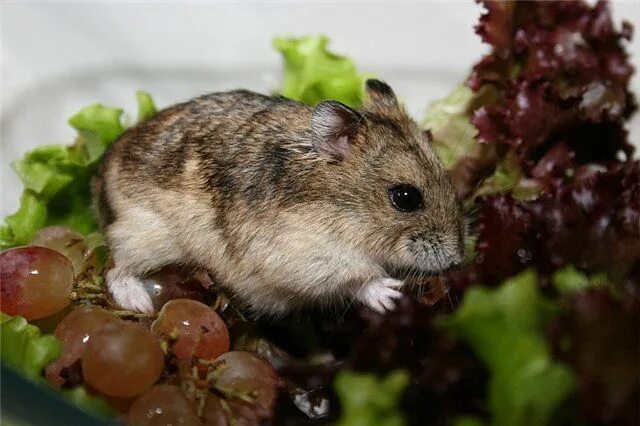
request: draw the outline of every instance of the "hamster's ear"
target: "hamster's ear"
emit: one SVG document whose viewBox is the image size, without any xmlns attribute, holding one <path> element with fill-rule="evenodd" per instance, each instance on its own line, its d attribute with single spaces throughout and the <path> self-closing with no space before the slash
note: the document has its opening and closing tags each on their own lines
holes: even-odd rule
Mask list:
<svg viewBox="0 0 640 426">
<path fill-rule="evenodd" d="M 339 102 L 331 100 L 320 102 L 315 108 L 312 117 L 312 123 L 313 142 L 314 146 L 318 152 L 327 154 L 336 160 L 341 161 L 348 157 L 351 148 L 359 125 L 363 117 L 359 113 Z"/>
<path fill-rule="evenodd" d="M 432 133 L 430 129 L 426 129 L 422 130 L 422 137 L 423 141 L 427 144 L 431 144 L 433 141 L 433 137 Z"/>
<path fill-rule="evenodd" d="M 398 102 L 395 94 L 389 85 L 379 80 L 373 79 L 368 79 L 365 84 L 365 89 L 367 97 L 365 102 L 365 106 L 370 107 L 384 107 L 393 108 L 398 107 Z"/>
</svg>

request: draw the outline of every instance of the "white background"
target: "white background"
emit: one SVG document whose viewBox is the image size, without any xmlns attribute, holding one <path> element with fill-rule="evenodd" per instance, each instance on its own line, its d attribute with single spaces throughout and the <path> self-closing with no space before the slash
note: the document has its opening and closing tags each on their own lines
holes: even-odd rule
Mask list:
<svg viewBox="0 0 640 426">
<path fill-rule="evenodd" d="M 416 118 L 420 118 L 429 102 L 443 96 L 467 75 L 469 68 L 487 49 L 472 31 L 482 8 L 471 1 L 451 2 L 314 2 L 302 1 L 261 3 L 251 2 L 20 2 L 1 0 L 1 108 L 0 157 L 1 217 L 15 210 L 21 186 L 9 167 L 9 162 L 36 145 L 72 141 L 74 132 L 66 125 L 66 119 L 81 107 L 94 102 L 123 107 L 135 114 L 134 92 L 139 88 L 151 92 L 160 107 L 203 93 L 240 87 L 266 92 L 278 89 L 280 58 L 270 45 L 275 35 L 327 34 L 332 40 L 331 49 L 354 59 L 362 72 L 371 72 L 388 81 L 405 101 Z M 617 1 L 612 5 L 616 23 L 625 18 L 640 28 L 640 1 Z M 640 54 L 640 37 L 638 33 L 629 48 L 637 67 Z M 632 141 L 640 143 L 640 120 L 637 116 L 633 124 Z M 632 87 L 639 93 L 637 76 Z"/>
</svg>

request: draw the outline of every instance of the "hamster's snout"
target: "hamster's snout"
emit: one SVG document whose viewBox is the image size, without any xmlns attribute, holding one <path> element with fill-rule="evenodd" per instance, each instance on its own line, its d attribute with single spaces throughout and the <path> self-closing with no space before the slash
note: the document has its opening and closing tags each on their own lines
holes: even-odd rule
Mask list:
<svg viewBox="0 0 640 426">
<path fill-rule="evenodd" d="M 424 232 L 410 236 L 408 247 L 415 258 L 417 265 L 422 269 L 432 272 L 442 271 L 458 265 L 463 261 L 464 255 L 464 244 L 463 235 L 447 235 L 435 232 Z"/>
</svg>

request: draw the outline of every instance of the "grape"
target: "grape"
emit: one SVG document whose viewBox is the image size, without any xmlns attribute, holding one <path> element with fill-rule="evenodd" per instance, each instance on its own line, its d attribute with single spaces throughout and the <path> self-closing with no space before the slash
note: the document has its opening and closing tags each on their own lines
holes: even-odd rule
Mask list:
<svg viewBox="0 0 640 426">
<path fill-rule="evenodd" d="M 276 400 L 281 383 L 277 374 L 270 364 L 252 353 L 240 351 L 231 351 L 216 358 L 214 365 L 215 376 L 214 381 L 214 387 L 229 398 L 243 398 L 247 397 L 252 400 L 254 409 L 259 415 L 267 417 L 271 414 Z"/>
<path fill-rule="evenodd" d="M 189 360 L 194 356 L 203 360 L 211 360 L 229 350 L 230 342 L 228 331 L 222 319 L 214 310 L 200 302 L 188 299 L 176 299 L 166 303 L 151 327 L 153 333 L 171 343 L 172 352 L 179 360 Z"/>
<path fill-rule="evenodd" d="M 265 416 L 261 415 L 257 413 L 254 406 L 246 402 L 238 400 L 225 400 L 226 408 L 223 408 L 221 401 L 215 394 L 208 394 L 205 400 L 205 404 L 203 410 L 204 426 L 227 426 L 231 425 L 238 426 L 253 426 L 260 425 Z"/>
<path fill-rule="evenodd" d="M 155 273 L 143 280 L 143 286 L 149 295 L 156 310 L 160 310 L 165 303 L 170 300 L 181 298 L 203 301 L 206 294 L 206 288 L 203 282 L 191 273 L 187 274 L 186 272 L 175 267 L 166 267 Z"/>
<path fill-rule="evenodd" d="M 161 385 L 156 385 L 147 392 L 137 398 L 129 410 L 128 421 L 128 426 L 150 426 L 179 425 L 192 426 L 203 425 L 198 417 L 191 402 L 188 400 L 177 386 L 163 384 Z"/>
<path fill-rule="evenodd" d="M 124 418 L 128 413 L 131 407 L 135 400 L 135 397 L 122 398 L 112 397 L 103 394 L 99 396 L 108 404 L 111 409 L 117 413 L 120 417 Z M 118 425 L 122 426 L 121 424 Z"/>
<path fill-rule="evenodd" d="M 77 276 L 89 267 L 97 268 L 98 264 L 98 259 L 96 253 L 90 250 L 83 236 L 69 229 L 57 226 L 52 226 L 41 229 L 37 232 L 30 244 L 34 246 L 46 247 L 59 252 L 65 256 L 71 263 Z"/>
<path fill-rule="evenodd" d="M 60 357 L 46 368 L 46 376 L 49 381 L 56 386 L 60 386 L 64 383 L 64 379 L 60 375 L 61 369 L 69 367 L 81 358 L 89 340 L 107 324 L 120 321 L 118 318 L 108 311 L 99 307 L 89 305 L 77 308 L 65 317 L 55 330 L 54 334 L 61 340 L 63 345 Z"/>
<path fill-rule="evenodd" d="M 62 310 L 54 314 L 44 318 L 28 321 L 32 324 L 36 326 L 40 329 L 43 334 L 53 334 L 56 328 L 62 321 L 62 320 L 74 310 L 76 306 L 72 302 Z"/>
<path fill-rule="evenodd" d="M 255 406 L 240 400 L 230 400 L 226 402 L 229 412 L 227 413 L 228 423 L 229 423 L 235 426 L 256 426 L 262 424 L 261 420 L 271 416 L 262 414 L 255 410 Z"/>
<path fill-rule="evenodd" d="M 73 266 L 76 276 L 87 268 L 87 263 L 91 263 L 95 261 L 92 257 L 92 253 L 88 248 L 85 240 L 80 234 L 65 228 L 57 226 L 52 226 L 41 229 L 37 232 L 30 244 L 34 246 L 46 247 L 56 251 L 66 256 Z"/>
<path fill-rule="evenodd" d="M 149 331 L 139 324 L 127 321 L 118 322 L 105 324 L 103 328 L 92 337 L 87 344 L 82 359 L 82 370 L 86 382 L 105 395 L 116 397 L 130 397 L 138 395 L 150 388 L 158 379 L 163 371 L 164 363 L 163 353 L 159 343 Z"/>
<path fill-rule="evenodd" d="M 204 406 L 203 410 L 204 424 L 206 426 L 227 426 L 228 424 L 227 419 L 219 398 L 215 395 L 209 393 L 206 397 Z"/>
<path fill-rule="evenodd" d="M 54 314 L 64 309 L 71 302 L 69 297 L 73 287 L 74 279 L 74 272 L 71 263 L 61 254 L 53 250 L 42 247 L 29 246 L 10 249 L 0 253 L 0 309 L 5 313 L 11 315 L 21 315 L 28 320 L 43 318 Z"/>
</svg>

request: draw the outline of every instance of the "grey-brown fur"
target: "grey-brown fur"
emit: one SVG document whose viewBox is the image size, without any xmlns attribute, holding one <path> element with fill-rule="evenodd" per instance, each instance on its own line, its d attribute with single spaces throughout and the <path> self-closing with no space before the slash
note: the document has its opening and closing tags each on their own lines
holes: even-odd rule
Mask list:
<svg viewBox="0 0 640 426">
<path fill-rule="evenodd" d="M 388 308 L 400 282 L 389 277 L 392 271 L 437 271 L 459 262 L 462 252 L 464 222 L 448 175 L 414 121 L 399 107 L 391 89 L 382 82 L 369 81 L 366 107 L 356 112 L 335 102 L 323 102 L 315 109 L 282 97 L 269 97 L 242 90 L 203 96 L 161 111 L 151 119 L 125 132 L 106 156 L 94 186 L 100 214 L 116 266 L 106 277 L 117 301 L 129 309 L 150 310 L 141 289 L 134 289 L 143 275 L 169 263 L 186 263 L 211 270 L 223 285 L 256 313 L 278 314 L 310 303 L 328 305 L 357 299 Z M 410 183 L 423 191 L 425 208 L 413 213 L 403 213 L 392 208 L 387 190 L 399 183 Z M 383 287 L 377 287 L 366 293 L 367 285 Z"/>
</svg>

